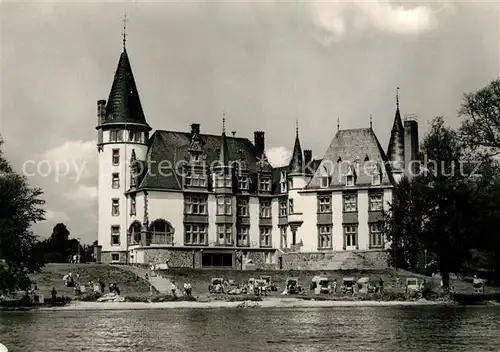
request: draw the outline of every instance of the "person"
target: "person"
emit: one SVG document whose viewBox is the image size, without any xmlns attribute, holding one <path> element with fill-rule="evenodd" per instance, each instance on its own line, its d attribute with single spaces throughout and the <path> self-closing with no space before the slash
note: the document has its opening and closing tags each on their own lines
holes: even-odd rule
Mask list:
<svg viewBox="0 0 500 352">
<path fill-rule="evenodd" d="M 100 291 L 103 295 L 104 294 L 105 288 L 105 284 L 100 278 L 98 281 L 100 287 Z"/>
<path fill-rule="evenodd" d="M 191 284 L 188 282 L 186 285 L 186 291 L 187 297 L 191 297 Z"/>
<path fill-rule="evenodd" d="M 52 302 L 55 303 L 56 301 L 57 296 L 57 292 L 54 286 L 51 292 Z"/>
<path fill-rule="evenodd" d="M 384 282 L 381 276 L 379 279 L 379 292 L 381 293 L 383 292 L 383 288 Z M 399 278 L 396 279 L 399 280 Z"/>
<path fill-rule="evenodd" d="M 333 284 L 333 293 L 336 293 L 337 291 L 337 281 L 338 280 L 334 279 Z"/>
<path fill-rule="evenodd" d="M 176 292 L 177 286 L 176 288 L 175 282 L 172 281 L 171 286 L 171 292 L 173 296 L 176 296 Z"/>
</svg>

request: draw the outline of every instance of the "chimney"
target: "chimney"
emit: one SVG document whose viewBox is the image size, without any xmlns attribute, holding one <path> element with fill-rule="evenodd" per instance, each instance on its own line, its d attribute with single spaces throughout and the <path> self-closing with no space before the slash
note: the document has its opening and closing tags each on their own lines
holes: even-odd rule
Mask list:
<svg viewBox="0 0 500 352">
<path fill-rule="evenodd" d="M 417 167 L 416 163 L 409 164 L 413 161 L 418 160 L 419 145 L 418 136 L 418 123 L 415 116 L 406 116 L 404 123 L 404 152 L 405 169 L 409 178 L 410 178 L 418 173 Z"/>
<path fill-rule="evenodd" d="M 191 123 L 191 134 L 200 134 L 200 124 L 193 123 L 192 125 Z"/>
<path fill-rule="evenodd" d="M 254 144 L 257 150 L 258 155 L 259 157 L 263 155 L 265 151 L 265 143 L 264 132 L 260 131 L 255 131 L 254 134 Z"/>
<path fill-rule="evenodd" d="M 309 164 L 309 163 L 312 159 L 312 150 L 307 149 L 303 151 L 304 155 L 304 161 L 305 165 Z"/>
<path fill-rule="evenodd" d="M 104 121 L 106 112 L 106 100 L 102 100 L 102 99 L 97 101 L 97 109 L 98 125 L 100 125 L 105 122 Z"/>
</svg>

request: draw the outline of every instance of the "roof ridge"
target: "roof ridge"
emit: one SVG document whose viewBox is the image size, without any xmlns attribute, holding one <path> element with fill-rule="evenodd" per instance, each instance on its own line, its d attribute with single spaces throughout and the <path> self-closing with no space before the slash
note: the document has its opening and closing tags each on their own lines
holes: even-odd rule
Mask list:
<svg viewBox="0 0 500 352">
<path fill-rule="evenodd" d="M 181 131 L 165 130 L 161 129 L 157 129 L 154 133 L 160 132 L 173 133 L 180 133 L 190 135 L 190 132 Z M 251 141 L 250 138 L 244 137 L 239 137 L 227 136 L 226 134 L 226 138 L 229 139 L 235 139 L 246 140 Z M 200 133 L 198 134 L 201 136 L 217 137 L 220 138 L 221 136 L 216 134 Z"/>
</svg>

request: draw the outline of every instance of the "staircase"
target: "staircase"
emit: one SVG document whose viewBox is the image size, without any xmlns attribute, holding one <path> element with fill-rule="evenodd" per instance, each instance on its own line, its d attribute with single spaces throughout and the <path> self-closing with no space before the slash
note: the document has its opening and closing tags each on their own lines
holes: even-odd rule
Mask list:
<svg viewBox="0 0 500 352">
<path fill-rule="evenodd" d="M 151 270 L 138 267 L 130 265 L 120 265 L 119 267 L 125 270 L 127 270 L 135 274 L 143 279 L 146 279 L 146 273 L 150 283 L 159 293 L 166 294 L 171 294 L 171 281 L 161 276 L 155 275 L 157 274 L 152 274 Z"/>
<path fill-rule="evenodd" d="M 318 270 L 322 271 L 339 270 L 384 269 L 388 266 L 384 262 L 373 257 L 373 253 L 367 253 L 352 251 L 337 251 L 339 252 L 309 253 L 287 253 L 282 255 L 287 265 L 292 267 L 295 270 Z"/>
</svg>

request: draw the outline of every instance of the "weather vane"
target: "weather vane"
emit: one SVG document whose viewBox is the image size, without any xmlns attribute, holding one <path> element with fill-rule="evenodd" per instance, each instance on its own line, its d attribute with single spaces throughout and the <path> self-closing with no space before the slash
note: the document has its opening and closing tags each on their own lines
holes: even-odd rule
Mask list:
<svg viewBox="0 0 500 352">
<path fill-rule="evenodd" d="M 124 14 L 123 23 L 123 35 L 122 33 L 123 39 L 123 47 L 125 50 L 126 43 L 126 39 L 127 35 L 126 30 L 126 24 L 128 20 L 127 17 L 126 13 Z"/>
</svg>

